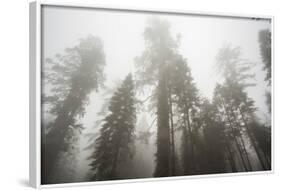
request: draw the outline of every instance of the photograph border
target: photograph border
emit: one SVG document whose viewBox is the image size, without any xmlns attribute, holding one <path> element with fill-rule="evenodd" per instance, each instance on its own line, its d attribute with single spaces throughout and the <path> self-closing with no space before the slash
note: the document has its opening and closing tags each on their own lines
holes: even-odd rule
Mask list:
<svg viewBox="0 0 281 190">
<path fill-rule="evenodd" d="M 275 166 L 274 159 L 274 141 L 275 137 L 274 128 L 275 127 L 274 120 L 275 109 L 274 100 L 274 87 L 275 83 L 274 64 L 274 17 L 266 15 L 250 15 L 226 13 L 208 12 L 194 11 L 172 10 L 162 10 L 147 8 L 133 8 L 93 4 L 89 4 L 68 2 L 57 2 L 47 0 L 49 1 L 39 1 L 31 2 L 29 6 L 29 59 L 30 63 L 29 68 L 29 145 L 29 175 L 30 185 L 35 188 L 71 187 L 78 186 L 100 185 L 115 184 L 128 183 L 145 182 L 188 179 L 216 177 L 225 177 L 262 174 L 273 174 Z M 271 27 L 272 35 L 271 42 L 272 53 L 271 51 L 272 61 L 271 66 L 272 74 L 272 79 L 271 88 L 272 94 L 271 101 L 272 105 L 271 120 L 272 125 L 271 130 L 271 142 L 272 146 L 271 157 L 271 170 L 265 171 L 238 172 L 236 173 L 209 174 L 189 176 L 163 177 L 159 178 L 155 177 L 151 178 L 133 179 L 118 180 L 89 182 L 69 183 L 46 185 L 41 185 L 41 86 L 42 88 L 41 79 L 42 49 L 42 6 L 49 6 L 71 8 L 82 8 L 102 10 L 113 11 L 138 12 L 146 13 L 165 14 L 195 16 L 206 16 L 227 18 L 262 19 L 267 19 L 271 21 Z"/>
</svg>

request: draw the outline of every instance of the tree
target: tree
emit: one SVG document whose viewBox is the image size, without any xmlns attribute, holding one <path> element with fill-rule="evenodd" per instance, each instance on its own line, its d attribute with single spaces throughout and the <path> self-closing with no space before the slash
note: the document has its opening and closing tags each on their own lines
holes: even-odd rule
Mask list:
<svg viewBox="0 0 281 190">
<path fill-rule="evenodd" d="M 56 162 L 54 167 L 56 171 L 57 172 L 53 172 L 52 176 L 49 177 L 50 181 L 54 181 L 57 183 L 63 183 L 76 182 L 77 180 L 77 171 L 79 166 L 78 163 L 80 151 L 79 144 L 80 140 L 80 136 L 82 132 L 82 128 L 76 128 L 70 127 L 67 132 L 67 136 L 65 139 L 65 143 L 67 143 L 68 147 L 66 151 L 61 151 L 58 156 L 58 158 Z"/>
<path fill-rule="evenodd" d="M 248 151 L 246 147 L 246 138 L 249 138 L 249 140 L 252 145 L 260 163 L 263 169 L 266 170 L 270 164 L 266 164 L 264 157 L 260 152 L 260 148 L 258 146 L 256 138 L 253 134 L 251 130 L 252 124 L 256 123 L 255 113 L 256 109 L 254 105 L 254 101 L 250 98 L 249 98 L 245 88 L 251 87 L 256 85 L 249 81 L 255 76 L 251 72 L 251 62 L 241 58 L 241 51 L 239 47 L 233 48 L 229 45 L 227 45 L 220 50 L 217 57 L 217 65 L 224 78 L 223 84 L 216 87 L 215 94 L 216 101 L 218 102 L 218 109 L 222 110 L 223 116 L 226 121 L 225 126 L 229 129 L 229 133 L 233 140 L 241 162 L 244 170 L 249 171 L 253 170 Z"/>
<path fill-rule="evenodd" d="M 146 45 L 145 50 L 141 56 L 136 58 L 137 76 L 138 86 L 149 85 L 154 87 L 152 94 L 157 94 L 156 102 L 157 128 L 157 139 L 156 166 L 155 170 L 154 175 L 158 177 L 169 176 L 171 172 L 170 165 L 170 123 L 169 125 L 170 119 L 169 98 L 168 79 L 169 81 L 167 74 L 169 73 L 168 66 L 171 56 L 172 58 L 177 46 L 176 42 L 172 38 L 170 32 L 170 24 L 166 21 L 155 18 L 153 18 L 148 21 L 148 25 L 145 30 L 144 34 L 145 44 Z"/>
<path fill-rule="evenodd" d="M 194 115 L 197 99 L 197 90 L 194 85 L 190 70 L 185 59 L 178 53 L 178 41 L 174 40 L 170 32 L 170 26 L 168 22 L 156 18 L 150 19 L 144 33 L 146 49 L 141 56 L 136 58 L 137 72 L 139 86 L 148 85 L 154 87 L 152 94 L 156 94 L 157 136 L 156 168 L 154 174 L 157 177 L 176 175 L 176 164 L 175 141 L 175 127 L 178 117 L 184 125 L 183 130 L 184 135 L 183 140 L 183 149 L 187 150 L 190 146 L 191 148 L 187 155 L 191 158 L 191 162 L 187 161 L 188 157 L 183 159 L 186 164 L 192 167 L 195 165 L 193 136 L 192 128 L 195 128 L 191 121 Z M 191 173 L 196 169 L 191 169 L 189 168 L 187 173 Z"/>
<path fill-rule="evenodd" d="M 266 30 L 260 30 L 258 40 L 259 38 L 260 49 L 260 53 L 262 58 L 263 66 L 264 64 L 263 69 L 266 73 L 265 81 L 267 81 L 267 85 L 271 85 L 271 31 L 268 29 L 264 29 Z M 265 96 L 266 100 L 266 104 L 268 107 L 268 112 L 271 113 L 271 92 L 267 91 L 266 90 Z"/>
<path fill-rule="evenodd" d="M 90 165 L 92 170 L 94 171 L 93 180 L 103 180 L 118 179 L 119 174 L 117 169 L 119 164 L 125 161 L 132 157 L 132 148 L 134 141 L 134 134 L 136 118 L 136 113 L 134 91 L 134 86 L 131 73 L 129 74 L 111 98 L 108 109 L 110 113 L 104 118 L 99 137 L 95 140 L 95 149 L 91 157 L 93 160 Z"/>
<path fill-rule="evenodd" d="M 77 123 L 79 117 L 83 117 L 84 113 L 84 108 L 88 101 L 88 96 L 93 90 L 97 90 L 101 86 L 104 79 L 103 70 L 105 63 L 102 41 L 98 38 L 91 35 L 84 39 L 81 39 L 79 44 L 75 47 L 66 49 L 63 55 L 58 54 L 52 59 L 47 59 L 45 64 L 43 66 L 45 72 L 42 73 L 44 85 L 44 94 L 42 98 L 43 109 L 52 114 L 55 118 L 51 125 L 49 131 L 45 132 L 46 136 L 45 140 L 42 145 L 43 149 L 42 150 L 42 184 L 54 183 L 56 182 L 51 180 L 52 172 L 57 172 L 54 167 L 58 160 L 58 156 L 60 152 L 66 152 L 68 149 L 70 144 L 67 140 L 69 135 L 69 129 L 74 128 L 78 129 L 82 127 L 81 125 Z"/>
<path fill-rule="evenodd" d="M 263 154 L 259 156 L 262 157 L 263 157 L 266 164 L 265 169 L 270 170 L 271 168 L 271 129 L 268 127 L 262 126 L 261 124 L 257 123 L 251 123 L 251 128 L 250 128 L 257 143 L 257 145 L 260 149 L 259 150 L 261 151 L 260 154 Z"/>
<path fill-rule="evenodd" d="M 230 148 L 230 153 L 231 149 L 235 149 L 232 152 L 237 152 L 239 162 L 243 163 L 242 164 L 242 169 L 243 171 L 247 171 L 252 170 L 251 167 L 252 169 L 251 163 L 248 156 L 248 152 L 245 147 L 245 141 L 243 137 L 243 130 L 241 129 L 241 125 L 238 121 L 238 117 L 235 111 L 234 110 L 235 108 L 233 104 L 233 98 L 231 89 L 233 89 L 228 86 L 225 86 L 217 85 L 215 92 L 214 98 L 217 106 L 218 108 L 221 112 L 221 120 L 225 120 L 224 126 L 226 135 L 232 142 L 229 142 L 228 144 Z"/>
<path fill-rule="evenodd" d="M 268 83 L 269 86 L 271 83 L 271 31 L 268 29 L 264 29 L 266 30 L 260 30 L 259 35 L 260 52 L 261 54 L 262 60 L 264 65 L 263 70 L 267 71 L 266 72 L 266 76 L 265 79 Z M 271 92 L 267 91 L 265 95 L 266 97 L 266 103 L 268 107 L 268 112 L 271 113 Z"/>
<path fill-rule="evenodd" d="M 213 173 L 222 173 L 226 171 L 226 151 L 227 153 L 226 144 L 226 138 L 222 120 L 221 121 L 220 115 L 214 102 L 212 105 L 208 100 L 204 100 L 200 108 L 200 118 L 202 129 L 203 127 L 204 155 L 203 153 L 205 163 L 204 165 L 205 167 L 203 172 L 208 174 Z M 232 157 L 229 159 L 233 159 Z"/>
<path fill-rule="evenodd" d="M 187 61 L 183 57 L 179 55 L 175 55 L 172 62 L 169 66 L 169 73 L 170 81 L 169 85 L 172 96 L 173 94 L 173 99 L 171 98 L 175 103 L 176 107 L 180 120 L 182 128 L 182 159 L 184 171 L 184 174 L 188 175 L 191 174 L 195 174 L 196 172 L 195 143 L 196 139 L 195 138 L 198 131 L 198 126 L 195 121 L 196 115 L 197 110 L 198 112 L 199 106 L 199 100 L 198 91 L 194 84 L 190 69 L 187 64 Z M 199 141 L 197 141 L 199 146 Z"/>
<path fill-rule="evenodd" d="M 262 59 L 264 66 L 263 68 L 266 72 L 266 76 L 265 80 L 268 81 L 268 84 L 271 84 L 271 31 L 268 29 L 264 29 L 266 30 L 260 30 L 259 35 L 260 52 L 262 57 Z"/>
</svg>

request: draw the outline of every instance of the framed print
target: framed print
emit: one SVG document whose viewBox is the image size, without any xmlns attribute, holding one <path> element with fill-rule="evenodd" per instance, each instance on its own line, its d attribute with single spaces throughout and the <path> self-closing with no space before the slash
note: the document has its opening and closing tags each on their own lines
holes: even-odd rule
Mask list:
<svg viewBox="0 0 281 190">
<path fill-rule="evenodd" d="M 272 81 L 273 58 L 273 18 L 266 16 L 252 16 L 168 11 L 82 5 L 32 2 L 30 6 L 30 182 L 33 187 L 63 186 L 168 179 L 183 179 L 194 177 L 216 176 L 262 173 L 271 173 L 273 169 L 273 156 L 272 93 L 274 81 Z"/>
</svg>

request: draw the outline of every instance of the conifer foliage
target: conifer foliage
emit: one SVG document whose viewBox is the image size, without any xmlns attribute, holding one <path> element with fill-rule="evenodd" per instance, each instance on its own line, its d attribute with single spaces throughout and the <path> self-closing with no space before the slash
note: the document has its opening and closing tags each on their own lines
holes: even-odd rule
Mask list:
<svg viewBox="0 0 281 190">
<path fill-rule="evenodd" d="M 100 130 L 100 134 L 95 143 L 95 150 L 91 157 L 93 160 L 90 165 L 92 170 L 94 174 L 92 178 L 95 180 L 103 180 L 118 179 L 118 165 L 123 162 L 131 158 L 133 154 L 134 136 L 136 118 L 135 97 L 134 86 L 132 76 L 133 75 L 129 74 L 114 94 L 111 99 L 109 105 L 109 114 L 104 118 L 103 123 Z"/>
<path fill-rule="evenodd" d="M 262 59 L 264 66 L 263 68 L 266 72 L 266 76 L 265 80 L 269 82 L 270 85 L 271 81 L 271 31 L 268 29 L 264 30 L 261 30 L 258 37 L 260 45 L 260 51 Z"/>
</svg>

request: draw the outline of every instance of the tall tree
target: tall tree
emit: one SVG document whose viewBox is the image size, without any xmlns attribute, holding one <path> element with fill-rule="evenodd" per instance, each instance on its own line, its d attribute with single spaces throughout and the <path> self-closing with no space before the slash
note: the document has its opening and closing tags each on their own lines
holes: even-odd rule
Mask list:
<svg viewBox="0 0 281 190">
<path fill-rule="evenodd" d="M 170 33 L 170 24 L 166 21 L 155 18 L 153 18 L 148 21 L 147 26 L 144 33 L 145 45 L 145 49 L 142 55 L 136 58 L 137 73 L 138 80 L 141 85 L 152 85 L 154 88 L 153 93 L 156 92 L 157 96 L 156 106 L 157 110 L 157 141 L 156 164 L 154 175 L 158 177 L 169 176 L 171 172 L 170 165 L 170 154 L 171 150 L 170 145 L 171 145 L 170 134 L 170 123 L 169 95 L 168 82 L 169 84 L 168 73 L 169 73 L 168 66 L 171 58 L 176 50 L 177 46 Z"/>
<path fill-rule="evenodd" d="M 263 158 L 264 158 L 265 165 L 264 163 L 264 169 L 269 170 L 271 169 L 271 130 L 269 127 L 263 126 L 261 124 L 257 123 L 251 123 L 250 126 L 251 131 L 257 143 L 257 145 L 255 146 L 259 147 L 259 156 Z"/>
<path fill-rule="evenodd" d="M 250 73 L 251 66 L 251 62 L 241 58 L 241 51 L 240 47 L 232 47 L 228 44 L 221 48 L 217 56 L 217 68 L 224 78 L 224 84 L 221 86 L 217 86 L 216 94 L 222 110 L 224 114 L 227 121 L 227 126 L 230 130 L 230 134 L 233 140 L 237 150 L 240 160 L 245 171 L 253 170 L 250 162 L 248 152 L 245 147 L 245 140 L 242 133 L 243 131 L 241 125 L 238 121 L 238 117 L 237 112 L 238 107 L 242 102 L 240 95 L 244 92 L 245 88 L 256 85 L 248 81 L 253 78 L 254 74 Z"/>
<path fill-rule="evenodd" d="M 263 65 L 264 65 L 263 70 L 267 71 L 266 72 L 265 82 L 266 81 L 267 81 L 269 86 L 270 84 L 271 86 L 271 31 L 268 29 L 264 29 L 266 30 L 260 30 L 258 38 L 259 39 L 260 51 L 262 59 Z M 265 93 L 266 99 L 266 103 L 268 107 L 268 112 L 271 113 L 271 93 L 272 92 L 268 91 Z"/>
<path fill-rule="evenodd" d="M 264 29 L 266 30 L 261 30 L 259 33 L 259 37 L 260 51 L 262 59 L 264 66 L 263 68 L 266 72 L 266 76 L 265 80 L 268 81 L 269 84 L 271 84 L 271 31 L 268 29 Z"/>
<path fill-rule="evenodd" d="M 136 59 L 138 80 L 141 85 L 149 85 L 155 88 L 153 90 L 157 95 L 156 100 L 157 124 L 157 139 L 156 166 L 154 174 L 157 177 L 176 175 L 176 164 L 175 139 L 175 125 L 179 116 L 177 115 L 182 114 L 179 119 L 185 124 L 183 128 L 184 137 L 183 138 L 183 149 L 187 150 L 190 147 L 187 154 L 192 161 L 191 163 L 185 158 L 183 159 L 186 164 L 193 167 L 195 163 L 194 152 L 194 146 L 192 130 L 194 126 L 191 121 L 194 114 L 197 97 L 197 90 L 195 87 L 187 62 L 178 52 L 178 41 L 174 40 L 170 32 L 170 26 L 168 22 L 156 18 L 149 20 L 149 21 L 144 33 L 145 42 L 146 48 L 142 55 Z M 185 173 L 190 173 L 196 169 L 190 169 Z M 175 113 L 176 109 L 180 113 L 176 115 Z"/>
<path fill-rule="evenodd" d="M 190 69 L 187 64 L 187 61 L 180 55 L 175 55 L 173 59 L 173 64 L 169 65 L 170 86 L 169 86 L 171 90 L 178 114 L 181 122 L 182 130 L 182 159 L 184 171 L 184 174 L 195 174 L 196 172 L 195 139 L 196 135 L 198 126 L 195 121 L 195 115 L 199 107 L 199 100 L 198 91 L 194 83 L 191 73 Z"/>
<path fill-rule="evenodd" d="M 216 104 L 219 110 L 221 110 L 221 114 L 222 120 L 226 120 L 224 125 L 226 136 L 230 137 L 229 138 L 232 142 L 228 143 L 231 149 L 235 150 L 231 152 L 237 152 L 237 157 L 242 166 L 240 167 L 242 171 L 249 171 L 251 167 L 251 163 L 248 159 L 248 151 L 244 149 L 243 145 L 245 140 L 244 140 L 242 132 L 240 123 L 237 122 L 238 118 L 236 114 L 234 114 L 233 96 L 231 96 L 231 89 L 227 86 L 223 86 L 217 85 L 214 97 L 217 104 Z"/>
<path fill-rule="evenodd" d="M 266 30 L 260 30 L 258 38 L 259 38 L 260 50 L 261 55 L 264 66 L 263 69 L 266 71 L 266 75 L 265 79 L 268 83 L 268 85 L 271 85 L 271 46 L 271 31 L 268 29 L 264 29 Z M 271 92 L 267 91 L 265 95 L 266 97 L 266 103 L 268 107 L 268 112 L 271 113 Z"/>
<path fill-rule="evenodd" d="M 59 153 L 67 151 L 70 143 L 66 140 L 69 133 L 69 128 L 81 128 L 81 125 L 77 123 L 79 117 L 84 116 L 84 108 L 88 101 L 88 95 L 94 90 L 98 90 L 104 79 L 103 70 L 105 64 L 105 60 L 102 43 L 100 39 L 91 35 L 84 39 L 81 39 L 79 44 L 75 47 L 66 49 L 63 55 L 58 54 L 52 59 L 47 59 L 43 66 L 45 71 L 42 73 L 44 85 L 44 94 L 42 98 L 43 108 L 53 115 L 55 119 L 50 126 L 50 129 L 43 134 L 46 134 L 45 141 L 42 142 L 42 184 L 55 183 L 55 181 L 51 180 L 52 172 L 56 172 L 54 167 L 58 160 Z"/>
<path fill-rule="evenodd" d="M 224 78 L 224 82 L 221 86 L 217 86 L 215 96 L 218 100 L 220 108 L 223 112 L 225 117 L 227 126 L 230 130 L 229 130 L 239 155 L 241 163 L 242 163 L 244 170 L 248 171 L 253 170 L 251 162 L 249 155 L 249 151 L 246 147 L 246 137 L 248 137 L 253 148 L 263 169 L 267 169 L 268 167 L 265 162 L 263 156 L 260 152 L 256 139 L 252 132 L 250 127 L 252 123 L 256 123 L 255 113 L 256 109 L 254 105 L 254 101 L 250 98 L 249 98 L 247 93 L 246 88 L 251 87 L 256 85 L 250 81 L 255 76 L 251 72 L 251 62 L 241 58 L 241 51 L 239 47 L 233 48 L 229 45 L 227 45 L 220 50 L 217 57 L 217 65 Z"/>
<path fill-rule="evenodd" d="M 117 168 L 120 164 L 128 159 L 132 156 L 132 147 L 134 143 L 134 134 L 136 118 L 136 113 L 134 91 L 134 86 L 131 73 L 129 74 L 114 94 L 110 100 L 108 109 L 110 113 L 104 118 L 99 137 L 95 140 L 95 149 L 91 157 L 93 160 L 90 165 L 92 170 L 94 171 L 93 180 L 103 180 L 118 179 L 119 175 Z"/>
</svg>

